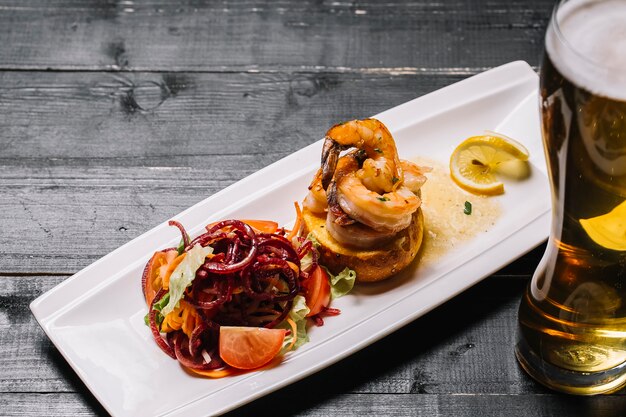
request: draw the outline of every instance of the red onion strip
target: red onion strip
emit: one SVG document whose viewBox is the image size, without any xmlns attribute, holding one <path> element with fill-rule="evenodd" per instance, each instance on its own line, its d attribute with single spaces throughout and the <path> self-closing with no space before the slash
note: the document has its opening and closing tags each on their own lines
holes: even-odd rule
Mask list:
<svg viewBox="0 0 626 417">
<path fill-rule="evenodd" d="M 189 244 L 189 236 L 185 229 L 183 225 L 177 221 L 173 220 L 171 220 L 167 223 L 171 226 L 176 226 L 180 231 L 182 235 L 183 243 L 183 245 L 186 249 Z"/>
<path fill-rule="evenodd" d="M 225 227 L 230 226 L 243 231 L 252 243 L 252 245 L 245 257 L 238 262 L 227 264 L 220 263 L 213 261 L 206 262 L 202 267 L 209 272 L 219 274 L 227 274 L 241 271 L 253 261 L 257 253 L 256 236 L 254 231 L 249 225 L 237 220 L 226 220 L 216 224 L 209 230 L 209 234 L 213 233 Z"/>
<path fill-rule="evenodd" d="M 174 359 L 176 359 L 175 354 L 171 347 L 163 338 L 160 333 L 156 323 L 156 315 L 157 311 L 154 308 L 155 303 L 159 301 L 166 293 L 165 289 L 160 289 L 156 295 L 150 306 L 149 319 L 150 323 L 150 327 L 154 338 L 158 346 L 167 354 Z"/>
</svg>

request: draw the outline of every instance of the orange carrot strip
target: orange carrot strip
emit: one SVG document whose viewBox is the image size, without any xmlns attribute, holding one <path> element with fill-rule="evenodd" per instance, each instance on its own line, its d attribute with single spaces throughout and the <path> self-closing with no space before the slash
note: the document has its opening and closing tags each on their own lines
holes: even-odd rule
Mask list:
<svg viewBox="0 0 626 417">
<path fill-rule="evenodd" d="M 300 271 L 299 267 L 297 265 L 290 261 L 287 261 L 287 262 L 290 267 L 294 272 L 296 275 L 297 276 L 299 275 Z"/>
<path fill-rule="evenodd" d="M 198 370 L 185 367 L 184 368 L 193 373 L 211 378 L 221 378 L 233 374 L 237 372 L 234 368 L 229 367 L 216 370 Z"/>
<path fill-rule="evenodd" d="M 295 223 L 292 230 L 290 232 L 286 237 L 290 242 L 299 232 L 302 224 L 302 213 L 299 205 L 298 202 L 294 202 L 294 204 L 296 211 L 296 218 Z"/>
<path fill-rule="evenodd" d="M 290 351 L 292 349 L 296 342 L 297 338 L 297 326 L 296 324 L 291 318 L 287 317 L 286 320 L 290 326 L 291 328 L 292 335 L 292 339 L 291 343 L 287 347 L 286 351 Z"/>
<path fill-rule="evenodd" d="M 185 252 L 177 257 L 170 263 L 166 272 L 164 276 L 162 277 L 163 281 L 163 288 L 167 290 L 169 289 L 169 283 L 170 277 L 173 272 L 176 268 L 182 261 L 185 258 L 186 254 Z"/>
</svg>

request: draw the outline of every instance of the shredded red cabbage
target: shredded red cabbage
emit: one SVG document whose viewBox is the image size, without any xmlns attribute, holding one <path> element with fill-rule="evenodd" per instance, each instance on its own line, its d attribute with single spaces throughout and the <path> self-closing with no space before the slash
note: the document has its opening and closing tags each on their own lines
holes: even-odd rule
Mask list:
<svg viewBox="0 0 626 417">
<path fill-rule="evenodd" d="M 199 268 L 191 286 L 186 289 L 183 299 L 195 309 L 200 319 L 190 336 L 179 330 L 168 332 L 165 338 L 160 334 L 157 319 L 158 311 L 153 307 L 168 293 L 163 288 L 159 290 L 150 306 L 149 323 L 154 339 L 162 350 L 188 368 L 203 370 L 216 369 L 225 366 L 218 354 L 219 327 L 223 325 L 249 326 L 273 328 L 285 320 L 292 307 L 294 297 L 301 292 L 300 282 L 309 275 L 301 269 L 301 259 L 308 254 L 312 253 L 313 267 L 317 266 L 318 255 L 311 242 L 300 238 L 297 249 L 285 236 L 284 228 L 272 234 L 255 232 L 248 224 L 238 220 L 224 220 L 208 228 L 206 232 L 191 240 L 183 225 L 176 221 L 169 221 L 170 225 L 177 227 L 182 234 L 184 253 L 197 245 L 213 247 L 213 252 Z M 148 269 L 147 265 L 141 279 L 145 289 Z"/>
</svg>

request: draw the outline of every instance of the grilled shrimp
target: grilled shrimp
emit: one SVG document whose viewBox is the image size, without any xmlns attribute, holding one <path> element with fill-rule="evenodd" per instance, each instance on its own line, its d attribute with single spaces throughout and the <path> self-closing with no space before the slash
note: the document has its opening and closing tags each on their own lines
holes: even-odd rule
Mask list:
<svg viewBox="0 0 626 417">
<path fill-rule="evenodd" d="M 327 195 L 330 212 L 336 217 L 335 222 L 341 225 L 351 224 L 350 219 L 361 223 L 377 231 L 385 233 L 395 233 L 407 227 L 411 222 L 413 213 L 420 207 L 421 199 L 410 189 L 403 184 L 393 191 L 380 193 L 368 189 L 358 176 L 359 166 L 358 161 L 353 152 L 338 159 L 334 175 L 327 191 Z"/>
<path fill-rule="evenodd" d="M 355 120 L 333 126 L 326 134 L 322 152 L 322 186 L 326 191 L 335 172 L 341 151 L 353 148 L 364 154 L 364 169 L 368 174 L 364 176 L 366 185 L 376 192 L 389 192 L 395 190 L 403 180 L 403 174 L 394 140 L 391 134 L 381 121 L 374 119 L 365 119 L 361 120 Z M 373 175 L 378 172 L 383 175 Z"/>
<path fill-rule="evenodd" d="M 431 171 L 433 169 L 429 167 L 420 166 L 412 162 L 405 160 L 401 160 L 401 165 L 404 175 L 404 180 L 403 185 L 410 189 L 414 193 L 418 195 L 423 184 L 426 182 L 427 178 L 424 174 Z"/>
<path fill-rule="evenodd" d="M 341 244 L 362 248 L 367 248 L 382 244 L 394 238 L 397 233 L 410 225 L 413 215 L 421 204 L 420 189 L 426 180 L 424 173 L 430 170 L 405 160 L 399 160 L 394 140 L 384 124 L 375 119 L 365 119 L 352 121 L 334 126 L 327 132 L 322 151 L 322 166 L 317 172 L 309 188 L 309 192 L 304 202 L 306 208 L 321 215 L 327 211 L 326 226 L 329 233 Z M 352 150 L 344 156 L 340 156 L 341 152 L 348 149 Z"/>
<path fill-rule="evenodd" d="M 312 212 L 322 214 L 326 212 L 328 206 L 327 201 L 327 195 L 321 183 L 322 169 L 318 169 L 311 183 L 308 187 L 309 191 L 303 203 L 304 207 L 308 208 Z M 391 173 L 387 171 L 382 171 L 385 169 L 383 165 L 378 171 L 375 167 L 382 165 L 380 160 L 366 159 L 363 164 L 363 167 L 357 171 L 357 176 L 368 189 L 380 193 L 385 192 L 374 186 L 377 181 L 384 181 L 391 178 Z M 404 185 L 416 194 L 427 179 L 423 174 L 430 169 L 421 167 L 412 162 L 404 160 L 400 160 L 400 165 L 404 174 Z"/>
<path fill-rule="evenodd" d="M 325 213 L 327 206 L 327 196 L 326 192 L 322 186 L 321 180 L 322 174 L 322 169 L 320 168 L 317 172 L 308 188 L 309 192 L 303 202 L 303 206 L 312 212 L 316 213 L 321 214 Z"/>
<path fill-rule="evenodd" d="M 328 231 L 335 240 L 344 245 L 364 249 L 370 248 L 374 246 L 383 244 L 391 240 L 395 237 L 395 233 L 391 232 L 383 232 L 375 230 L 363 224 L 357 223 L 342 226 L 337 223 L 335 215 L 329 211 L 325 224 Z"/>
</svg>

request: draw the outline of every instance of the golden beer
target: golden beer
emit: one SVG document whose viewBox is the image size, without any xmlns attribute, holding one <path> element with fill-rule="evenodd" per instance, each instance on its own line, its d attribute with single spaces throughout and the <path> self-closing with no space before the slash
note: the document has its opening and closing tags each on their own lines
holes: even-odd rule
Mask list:
<svg viewBox="0 0 626 417">
<path fill-rule="evenodd" d="M 546 35 L 546 51 L 541 71 L 540 99 L 544 145 L 551 184 L 553 209 L 552 228 L 546 251 L 521 302 L 519 313 L 519 338 L 516 354 L 523 368 L 538 381 L 560 391 L 586 395 L 615 391 L 626 383 L 626 28 L 626 0 L 570 0 L 561 2 L 556 8 Z"/>
</svg>

